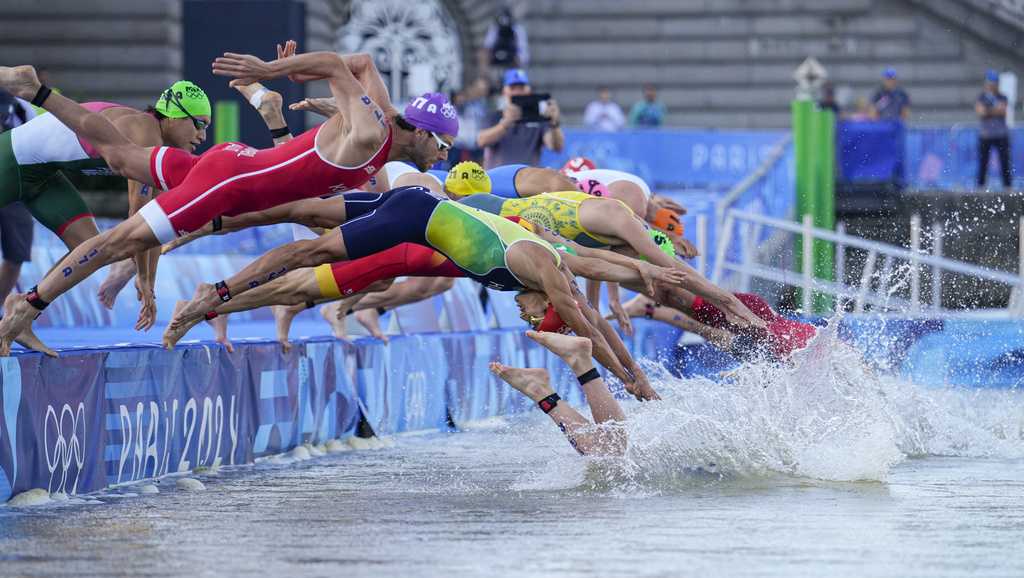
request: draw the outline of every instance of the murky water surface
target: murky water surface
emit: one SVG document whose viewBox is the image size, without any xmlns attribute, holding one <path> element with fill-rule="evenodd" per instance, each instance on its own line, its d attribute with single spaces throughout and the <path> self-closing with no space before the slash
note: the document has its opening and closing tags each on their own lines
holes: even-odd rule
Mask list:
<svg viewBox="0 0 1024 578">
<path fill-rule="evenodd" d="M 1024 568 L 1024 391 L 929 389 L 878 376 L 863 367 L 852 353 L 834 347 L 810 352 L 789 369 L 749 367 L 726 382 L 660 379 L 664 403 L 627 404 L 631 449 L 624 460 L 578 458 L 548 419 L 538 413 L 470 432 L 399 438 L 387 449 L 341 453 L 302 462 L 260 464 L 203 476 L 206 491 L 185 493 L 164 479 L 158 495 L 137 495 L 131 487 L 89 498 L 25 509 L 0 508 L 0 575 L 369 576 L 871 576 L 1023 576 Z"/>
</svg>

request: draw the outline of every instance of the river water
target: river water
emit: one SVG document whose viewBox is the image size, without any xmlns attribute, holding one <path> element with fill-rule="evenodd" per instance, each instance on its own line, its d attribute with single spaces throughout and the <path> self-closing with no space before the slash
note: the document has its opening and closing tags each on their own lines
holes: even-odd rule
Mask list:
<svg viewBox="0 0 1024 578">
<path fill-rule="evenodd" d="M 197 475 L 207 486 L 197 493 L 178 490 L 173 479 L 159 481 L 160 494 L 142 495 L 133 488 L 31 508 L 0 508 L 0 575 L 263 576 L 837 576 L 1024 576 L 1024 392 L 1012 389 L 963 390 L 912 385 L 865 369 L 854 352 L 826 343 L 787 368 L 749 366 L 726 381 L 658 379 L 664 402 L 626 405 L 631 448 L 625 459 L 587 459 L 577 456 L 548 419 L 538 412 L 457 433 L 395 438 L 389 448 L 332 454 L 307 461 L 269 460 L 253 466 Z"/>
</svg>

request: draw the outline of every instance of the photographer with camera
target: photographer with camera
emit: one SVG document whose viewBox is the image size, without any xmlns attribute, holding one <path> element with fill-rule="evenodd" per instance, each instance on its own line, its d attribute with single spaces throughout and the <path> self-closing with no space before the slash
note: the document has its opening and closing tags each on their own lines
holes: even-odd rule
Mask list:
<svg viewBox="0 0 1024 578">
<path fill-rule="evenodd" d="M 520 69 L 512 69 L 505 72 L 502 94 L 501 110 L 490 117 L 490 127 L 479 132 L 477 139 L 478 145 L 485 149 L 485 167 L 489 169 L 497 166 L 513 164 L 539 165 L 541 149 L 545 147 L 557 152 L 561 151 L 564 145 L 564 135 L 560 127 L 560 113 L 557 102 L 547 94 L 533 94 L 526 72 Z"/>
</svg>

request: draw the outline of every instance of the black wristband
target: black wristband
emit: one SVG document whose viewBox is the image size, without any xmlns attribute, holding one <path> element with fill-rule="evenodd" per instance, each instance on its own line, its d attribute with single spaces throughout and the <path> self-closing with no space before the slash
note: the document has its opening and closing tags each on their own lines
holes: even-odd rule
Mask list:
<svg viewBox="0 0 1024 578">
<path fill-rule="evenodd" d="M 274 140 L 291 134 L 287 125 L 283 126 L 283 127 L 275 129 L 270 129 L 270 134 Z"/>
<path fill-rule="evenodd" d="M 554 393 L 537 402 L 539 407 L 545 414 L 550 413 L 554 409 L 558 402 L 562 398 L 556 393 Z"/>
<path fill-rule="evenodd" d="M 225 281 L 220 281 L 215 284 L 215 288 L 219 297 L 222 302 L 226 302 L 230 301 L 231 297 L 230 292 L 227 286 Z"/>
<path fill-rule="evenodd" d="M 50 95 L 52 91 L 49 87 L 42 83 L 35 96 L 30 100 L 31 104 L 38 107 L 42 107 L 43 104 Z"/>
<path fill-rule="evenodd" d="M 44 310 L 50 303 L 39 297 L 37 286 L 33 286 L 27 293 L 25 298 L 27 302 L 35 308 L 40 311 Z"/>
<path fill-rule="evenodd" d="M 591 368 L 591 369 L 577 377 L 580 385 L 584 385 L 589 382 L 597 379 L 601 378 L 600 374 L 596 368 Z"/>
<path fill-rule="evenodd" d="M 222 216 L 217 216 L 211 220 L 212 230 L 214 232 L 220 231 L 223 227 L 223 220 Z"/>
</svg>

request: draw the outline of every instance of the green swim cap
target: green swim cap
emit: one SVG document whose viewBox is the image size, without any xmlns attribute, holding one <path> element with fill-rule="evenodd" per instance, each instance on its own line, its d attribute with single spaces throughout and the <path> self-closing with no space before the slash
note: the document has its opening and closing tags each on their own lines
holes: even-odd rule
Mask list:
<svg viewBox="0 0 1024 578">
<path fill-rule="evenodd" d="M 576 256 L 577 252 L 573 248 L 566 245 L 562 243 L 555 243 L 553 245 L 556 250 L 572 255 Z"/>
<path fill-rule="evenodd" d="M 675 258 L 677 254 L 674 246 L 670 238 L 664 232 L 653 228 L 648 229 L 648 233 L 656 245 L 665 253 L 670 257 Z M 641 260 L 645 261 L 649 261 L 645 256 L 641 256 Z"/>
<path fill-rule="evenodd" d="M 208 97 L 200 87 L 191 81 L 181 80 L 176 82 L 168 89 L 163 92 L 154 107 L 157 112 L 169 118 L 186 118 L 190 115 L 194 117 L 211 115 L 211 107 Z"/>
</svg>

